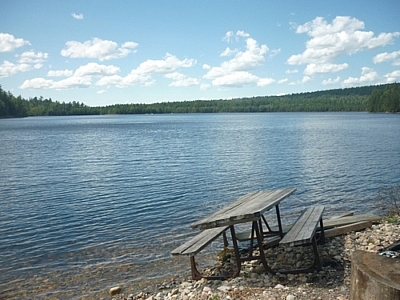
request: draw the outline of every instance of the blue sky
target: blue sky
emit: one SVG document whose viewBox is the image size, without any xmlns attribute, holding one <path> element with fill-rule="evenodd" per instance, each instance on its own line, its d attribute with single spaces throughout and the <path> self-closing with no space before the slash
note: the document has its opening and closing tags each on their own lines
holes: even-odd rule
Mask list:
<svg viewBox="0 0 400 300">
<path fill-rule="evenodd" d="M 25 98 L 41 96 L 62 102 L 79 101 L 91 106 L 100 106 L 118 103 L 147 103 L 188 100 L 219 99 L 286 94 L 396 82 L 400 82 L 400 1 L 238 1 L 209 0 L 195 1 L 109 1 L 3 0 L 0 13 L 0 83 L 3 89 Z"/>
</svg>

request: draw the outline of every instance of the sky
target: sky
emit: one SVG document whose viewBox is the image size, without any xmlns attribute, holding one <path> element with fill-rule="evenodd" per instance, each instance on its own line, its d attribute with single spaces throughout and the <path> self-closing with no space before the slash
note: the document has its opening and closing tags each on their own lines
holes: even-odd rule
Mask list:
<svg viewBox="0 0 400 300">
<path fill-rule="evenodd" d="M 0 14 L 0 83 L 3 89 L 26 99 L 40 96 L 61 102 L 79 101 L 91 106 L 131 103 L 145 103 L 238 98 L 245 97 L 279 95 L 398 82 L 400 81 L 400 1 L 394 0 L 276 1 L 204 0 L 200 1 L 188 0 L 132 0 L 128 1 L 84 0 L 2 0 Z"/>
</svg>

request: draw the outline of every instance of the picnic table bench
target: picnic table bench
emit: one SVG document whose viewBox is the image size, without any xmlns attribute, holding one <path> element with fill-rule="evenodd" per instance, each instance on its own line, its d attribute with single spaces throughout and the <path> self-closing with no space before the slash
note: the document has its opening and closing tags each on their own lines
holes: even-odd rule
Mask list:
<svg viewBox="0 0 400 300">
<path fill-rule="evenodd" d="M 206 276 L 201 274 L 196 267 L 195 256 L 198 253 L 222 234 L 224 242 L 224 246 L 227 247 L 228 243 L 226 235 L 226 231 L 229 227 L 215 227 L 217 228 L 207 229 L 202 231 L 194 237 L 183 244 L 171 252 L 171 255 L 175 256 L 182 255 L 186 255 L 190 257 L 191 268 L 192 278 L 198 280 L 202 278 L 209 279 L 225 279 L 225 276 Z"/>
<path fill-rule="evenodd" d="M 315 206 L 309 208 L 305 210 L 295 223 L 279 243 L 281 245 L 297 246 L 300 245 L 312 245 L 314 256 L 314 261 L 312 265 L 308 267 L 304 268 L 288 270 L 279 270 L 280 273 L 306 273 L 311 272 L 315 270 L 322 270 L 321 264 L 317 247 L 317 241 L 316 232 L 319 223 L 320 231 L 320 239 L 323 244 L 325 241 L 324 230 L 322 216 L 324 210 L 324 206 Z"/>
</svg>

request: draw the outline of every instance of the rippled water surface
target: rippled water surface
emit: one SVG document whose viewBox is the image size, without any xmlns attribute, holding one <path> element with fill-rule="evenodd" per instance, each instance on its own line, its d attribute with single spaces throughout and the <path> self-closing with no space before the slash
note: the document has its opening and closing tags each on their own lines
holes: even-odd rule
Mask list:
<svg viewBox="0 0 400 300">
<path fill-rule="evenodd" d="M 344 211 L 367 212 L 374 211 L 375 198 L 380 187 L 385 184 L 392 185 L 400 182 L 400 115 L 353 113 L 278 113 L 274 114 L 211 114 L 45 117 L 0 120 L 0 299 L 23 297 L 38 298 L 84 298 L 99 295 L 114 285 L 122 285 L 134 291 L 144 279 L 155 278 L 189 271 L 188 259 L 171 258 L 168 253 L 193 233 L 189 225 L 242 195 L 255 190 L 296 187 L 298 191 L 281 204 L 282 217 L 288 220 L 306 206 L 318 203 L 326 205 L 326 214 L 331 215 Z"/>
</svg>

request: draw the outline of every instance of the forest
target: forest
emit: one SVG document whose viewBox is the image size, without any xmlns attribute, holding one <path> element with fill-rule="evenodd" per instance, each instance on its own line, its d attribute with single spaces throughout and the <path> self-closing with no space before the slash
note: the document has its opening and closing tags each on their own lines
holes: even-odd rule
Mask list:
<svg viewBox="0 0 400 300">
<path fill-rule="evenodd" d="M 263 96 L 233 99 L 229 100 L 202 100 L 167 102 L 147 104 L 118 104 L 106 106 L 98 106 L 92 107 L 76 101 L 66 103 L 40 97 L 24 99 L 20 96 L 15 97 L 11 92 L 7 92 L 0 86 L 0 118 L 15 117 L 40 116 L 92 115 L 111 114 L 149 114 L 182 113 L 217 113 L 240 112 L 370 112 L 377 113 L 381 112 L 400 113 L 400 83 L 393 83 L 381 85 L 358 87 L 301 93 L 279 96 Z"/>
</svg>

